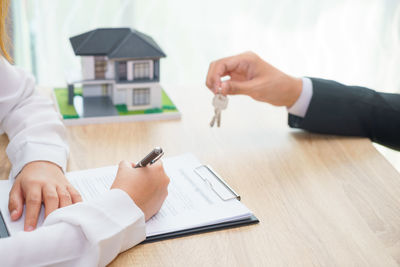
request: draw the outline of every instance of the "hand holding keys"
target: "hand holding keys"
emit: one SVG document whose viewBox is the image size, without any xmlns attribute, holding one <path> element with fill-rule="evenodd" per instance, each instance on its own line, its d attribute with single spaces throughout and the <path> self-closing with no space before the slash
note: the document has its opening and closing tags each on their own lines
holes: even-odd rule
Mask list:
<svg viewBox="0 0 400 267">
<path fill-rule="evenodd" d="M 213 127 L 215 123 L 216 120 L 217 122 L 217 126 L 220 127 L 221 121 L 221 111 L 227 108 L 228 102 L 228 98 L 225 96 L 219 93 L 216 93 L 214 97 L 212 103 L 214 107 L 214 111 L 215 113 L 210 123 L 210 127 Z"/>
</svg>

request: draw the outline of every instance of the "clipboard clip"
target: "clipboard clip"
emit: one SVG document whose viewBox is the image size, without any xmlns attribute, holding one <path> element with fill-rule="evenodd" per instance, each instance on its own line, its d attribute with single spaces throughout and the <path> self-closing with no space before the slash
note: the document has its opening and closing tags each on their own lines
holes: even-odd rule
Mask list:
<svg viewBox="0 0 400 267">
<path fill-rule="evenodd" d="M 204 182 L 208 184 L 213 191 L 224 201 L 227 201 L 232 199 L 236 199 L 240 201 L 241 197 L 209 166 L 207 165 L 202 165 L 200 166 L 195 168 L 194 171 Z"/>
</svg>

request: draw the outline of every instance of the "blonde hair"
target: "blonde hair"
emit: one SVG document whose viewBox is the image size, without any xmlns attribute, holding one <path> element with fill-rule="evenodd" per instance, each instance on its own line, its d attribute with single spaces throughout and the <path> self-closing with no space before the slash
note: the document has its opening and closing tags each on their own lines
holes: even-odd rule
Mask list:
<svg viewBox="0 0 400 267">
<path fill-rule="evenodd" d="M 10 4 L 9 0 L 0 0 L 1 1 L 0 12 L 0 51 L 3 56 L 9 61 L 10 61 L 11 63 L 12 59 L 7 50 L 8 50 L 10 43 L 10 41 L 7 33 L 8 17 L 9 4 Z"/>
</svg>

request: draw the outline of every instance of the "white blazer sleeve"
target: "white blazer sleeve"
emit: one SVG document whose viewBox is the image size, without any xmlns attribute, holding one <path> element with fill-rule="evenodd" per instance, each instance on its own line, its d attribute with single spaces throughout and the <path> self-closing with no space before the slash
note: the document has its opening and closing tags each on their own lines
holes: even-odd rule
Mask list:
<svg viewBox="0 0 400 267">
<path fill-rule="evenodd" d="M 10 177 L 14 178 L 27 163 L 38 160 L 43 160 L 53 162 L 65 169 L 68 153 L 68 146 L 66 142 L 66 134 L 65 129 L 61 121 L 50 100 L 39 95 L 35 90 L 35 84 L 33 76 L 26 73 L 22 70 L 9 64 L 4 58 L 0 57 L 0 132 L 6 132 L 10 140 L 9 144 L 6 151 L 12 165 Z"/>
<path fill-rule="evenodd" d="M 144 214 L 124 191 L 117 189 L 113 189 L 103 195 L 98 199 L 73 205 L 55 211 L 48 216 L 43 226 L 32 232 L 21 232 L 11 237 L 0 240 L 0 252 L 1 266 L 41 266 L 46 265 L 69 266 L 104 266 L 111 262 L 118 254 L 132 247 L 145 239 L 145 227 Z"/>
</svg>

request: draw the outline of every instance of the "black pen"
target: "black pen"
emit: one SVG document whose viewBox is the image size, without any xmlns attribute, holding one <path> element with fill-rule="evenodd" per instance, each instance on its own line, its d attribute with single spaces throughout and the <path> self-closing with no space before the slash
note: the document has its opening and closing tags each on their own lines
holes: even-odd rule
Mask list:
<svg viewBox="0 0 400 267">
<path fill-rule="evenodd" d="M 135 168 L 144 167 L 145 167 L 149 164 L 153 164 L 159 159 L 163 156 L 164 153 L 161 147 L 155 147 L 151 152 L 135 165 Z"/>
</svg>

